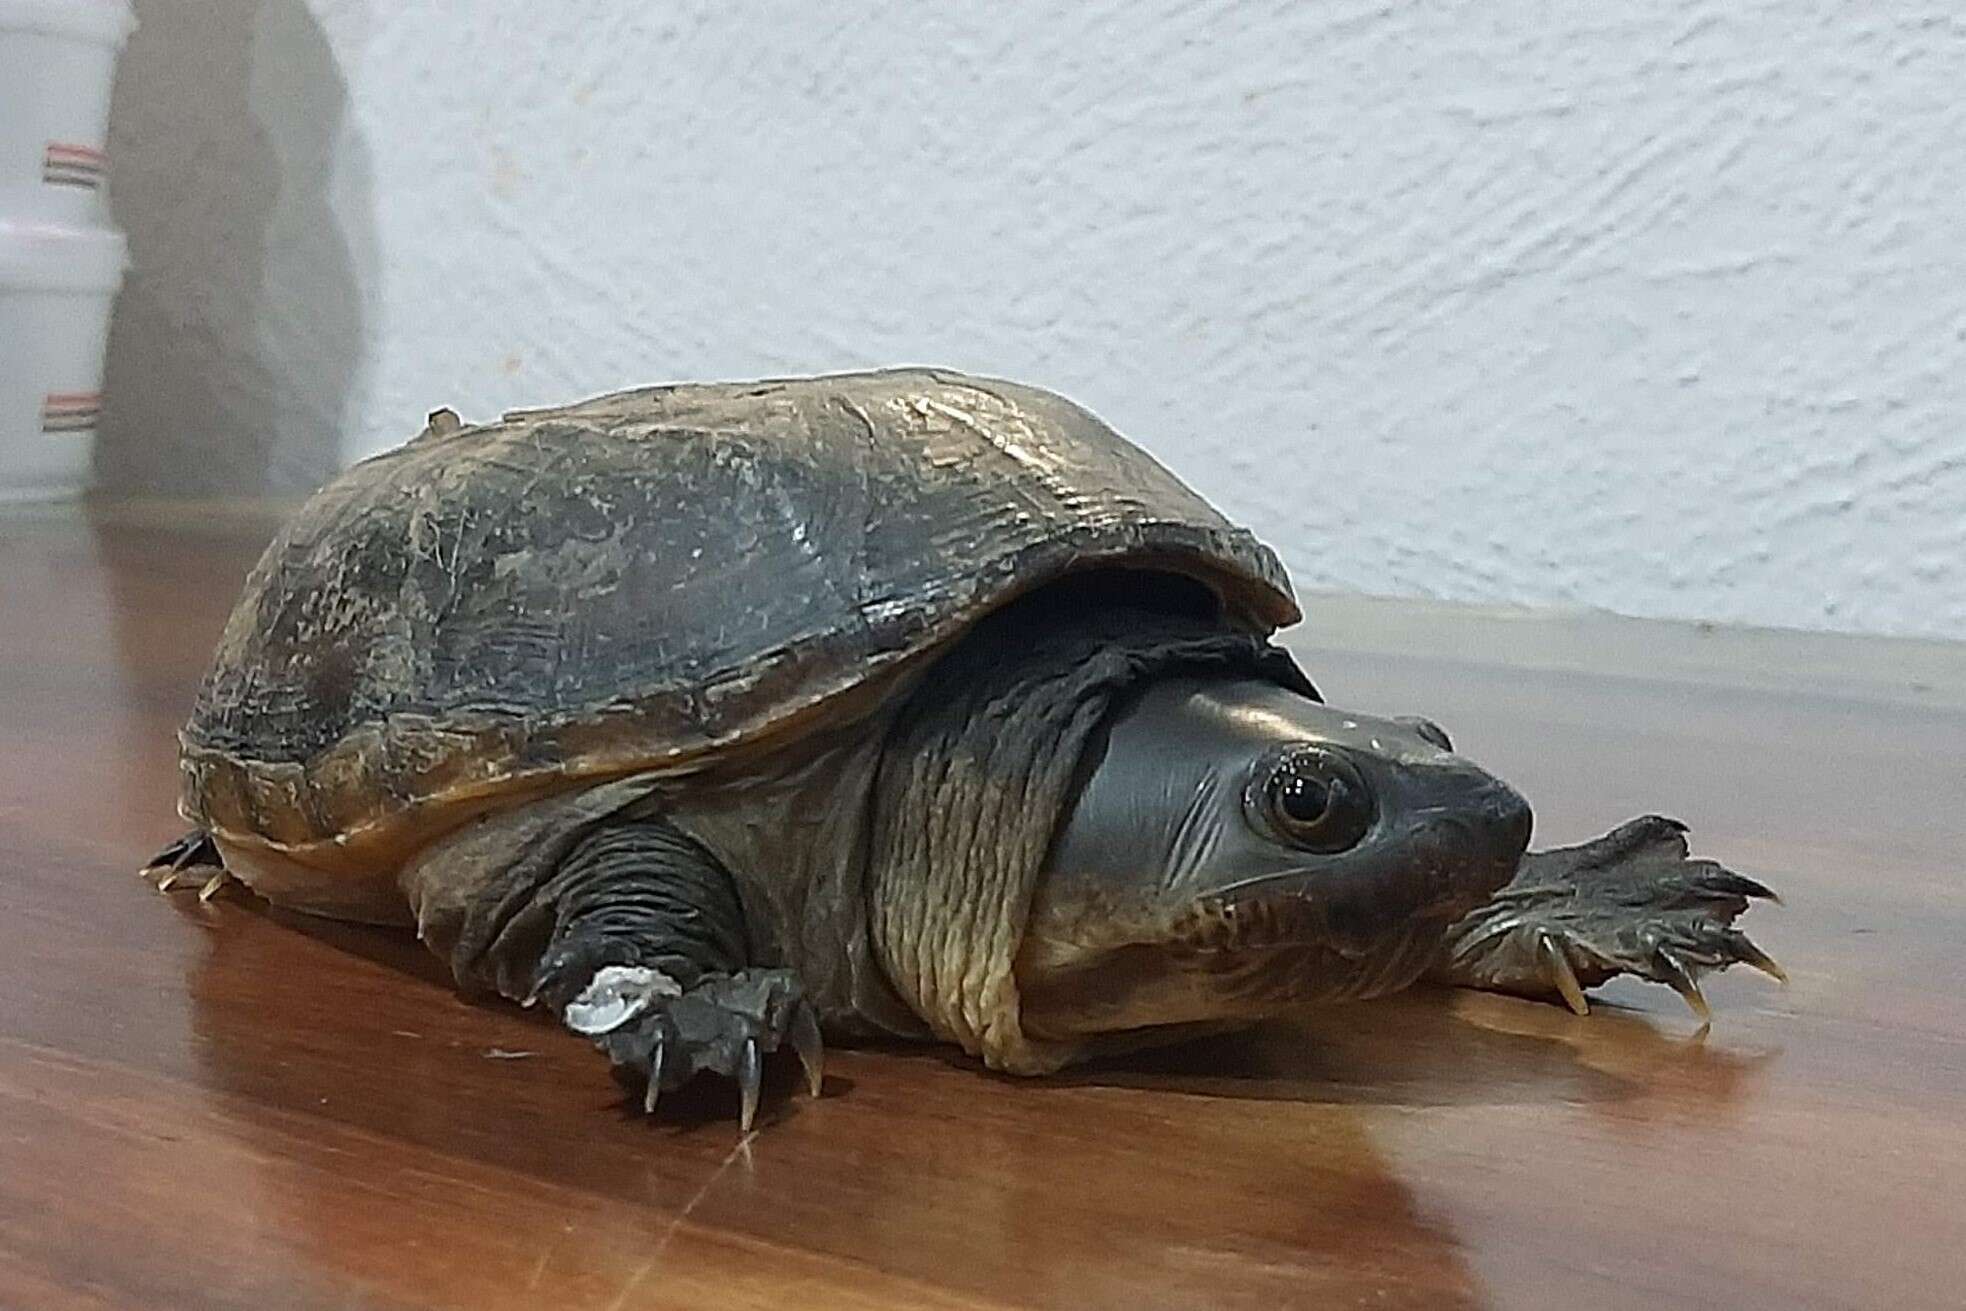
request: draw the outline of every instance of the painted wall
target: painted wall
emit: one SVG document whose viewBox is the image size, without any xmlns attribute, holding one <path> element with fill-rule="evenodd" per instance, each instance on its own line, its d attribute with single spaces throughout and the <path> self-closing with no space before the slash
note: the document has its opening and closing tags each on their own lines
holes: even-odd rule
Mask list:
<svg viewBox="0 0 1966 1311">
<path fill-rule="evenodd" d="M 1091 405 L 1281 549 L 1303 586 L 1783 625 L 1966 637 L 1966 12 L 1950 0 L 1660 0 L 1622 5 L 1003 0 L 990 4 L 383 4 L 376 0 L 145 0 L 116 94 L 115 204 L 138 263 L 113 340 L 103 474 L 112 487 L 293 489 L 406 436 L 440 403 L 473 417 L 641 382 L 928 361 L 1040 382 Z"/>
</svg>

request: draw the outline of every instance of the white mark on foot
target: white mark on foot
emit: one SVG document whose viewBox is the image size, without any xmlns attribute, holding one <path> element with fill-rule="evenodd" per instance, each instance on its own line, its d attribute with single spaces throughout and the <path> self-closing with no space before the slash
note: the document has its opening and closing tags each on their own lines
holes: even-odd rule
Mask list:
<svg viewBox="0 0 1966 1311">
<path fill-rule="evenodd" d="M 564 1008 L 563 1018 L 569 1028 L 592 1037 L 610 1032 L 646 1009 L 657 999 L 681 996 L 681 988 L 673 979 L 657 970 L 635 966 L 607 966 L 597 972 L 584 990 Z"/>
</svg>

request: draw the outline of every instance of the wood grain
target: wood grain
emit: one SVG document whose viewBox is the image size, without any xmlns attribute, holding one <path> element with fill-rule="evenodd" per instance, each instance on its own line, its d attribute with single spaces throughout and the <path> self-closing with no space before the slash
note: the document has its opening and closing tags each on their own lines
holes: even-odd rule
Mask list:
<svg viewBox="0 0 1966 1311">
<path fill-rule="evenodd" d="M 265 523 L 195 516 L 179 529 L 137 519 L 0 518 L 0 1305 L 14 1307 L 1636 1307 L 1958 1306 L 1966 1303 L 1966 1022 L 1960 1006 L 1966 927 L 1966 714 L 1918 695 L 1876 696 L 1889 644 L 1848 645 L 1852 689 L 1796 694 L 1678 680 L 1510 669 L 1446 639 L 1393 652 L 1303 651 L 1334 702 L 1431 716 L 1538 803 L 1540 843 L 1579 839 L 1647 809 L 1691 822 L 1697 847 L 1778 886 L 1789 905 L 1752 912 L 1748 926 L 1795 976 L 1788 990 L 1735 974 L 1711 982 L 1717 1024 L 1703 1041 L 1672 993 L 1613 983 L 1591 1017 L 1493 996 L 1421 993 L 1036 1083 L 995 1078 L 933 1048 L 835 1052 L 823 1100 L 794 1095 L 789 1070 L 774 1070 L 764 1130 L 740 1146 L 718 1087 L 686 1090 L 652 1123 L 632 1113 L 586 1045 L 510 1007 L 463 1002 L 416 945 L 397 934 L 294 920 L 251 904 L 158 897 L 132 875 L 138 860 L 175 834 L 173 734 Z"/>
</svg>

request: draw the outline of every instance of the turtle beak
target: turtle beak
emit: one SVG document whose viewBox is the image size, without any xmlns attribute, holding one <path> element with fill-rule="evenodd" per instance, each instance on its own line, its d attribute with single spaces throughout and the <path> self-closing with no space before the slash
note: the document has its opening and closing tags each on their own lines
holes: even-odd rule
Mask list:
<svg viewBox="0 0 1966 1311">
<path fill-rule="evenodd" d="M 1479 839 L 1490 850 L 1492 866 L 1499 874 L 1496 888 L 1512 877 L 1527 847 L 1533 828 L 1533 813 L 1527 801 L 1509 785 L 1491 776 L 1486 794 L 1477 803 L 1475 825 Z"/>
<path fill-rule="evenodd" d="M 1531 835 L 1533 813 L 1524 798 L 1506 783 L 1459 758 L 1445 758 L 1379 775 L 1388 793 L 1381 802 L 1396 820 L 1374 848 L 1308 877 L 1304 888 L 1328 907 L 1330 933 L 1352 950 L 1366 951 L 1408 920 L 1453 921 L 1490 897 L 1513 877 Z"/>
<path fill-rule="evenodd" d="M 1438 850 L 1440 867 L 1456 869 L 1457 875 L 1428 889 L 1421 899 L 1431 903 L 1423 913 L 1448 913 L 1456 917 L 1491 896 L 1512 878 L 1530 839 L 1534 819 L 1528 802 L 1506 782 L 1455 758 L 1415 772 L 1422 786 L 1435 793 L 1437 799 L 1414 806 L 1421 832 L 1417 833 L 1419 854 Z"/>
</svg>

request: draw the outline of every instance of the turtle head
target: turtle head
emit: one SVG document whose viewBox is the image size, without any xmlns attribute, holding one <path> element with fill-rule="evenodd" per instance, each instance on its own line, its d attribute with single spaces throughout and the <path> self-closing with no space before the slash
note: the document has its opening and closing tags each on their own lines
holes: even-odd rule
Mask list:
<svg viewBox="0 0 1966 1311">
<path fill-rule="evenodd" d="M 1065 1043 L 1256 1018 L 1309 1002 L 1376 995 L 1408 985 L 1425 968 L 1450 924 L 1510 879 L 1530 837 L 1531 810 L 1512 788 L 1453 752 L 1445 733 L 1424 719 L 1389 720 L 1335 710 L 1297 692 L 1263 681 L 1174 678 L 1154 681 L 1112 715 L 1081 761 L 1078 791 L 1054 838 L 1015 965 L 1024 1027 L 1034 1037 Z"/>
</svg>

